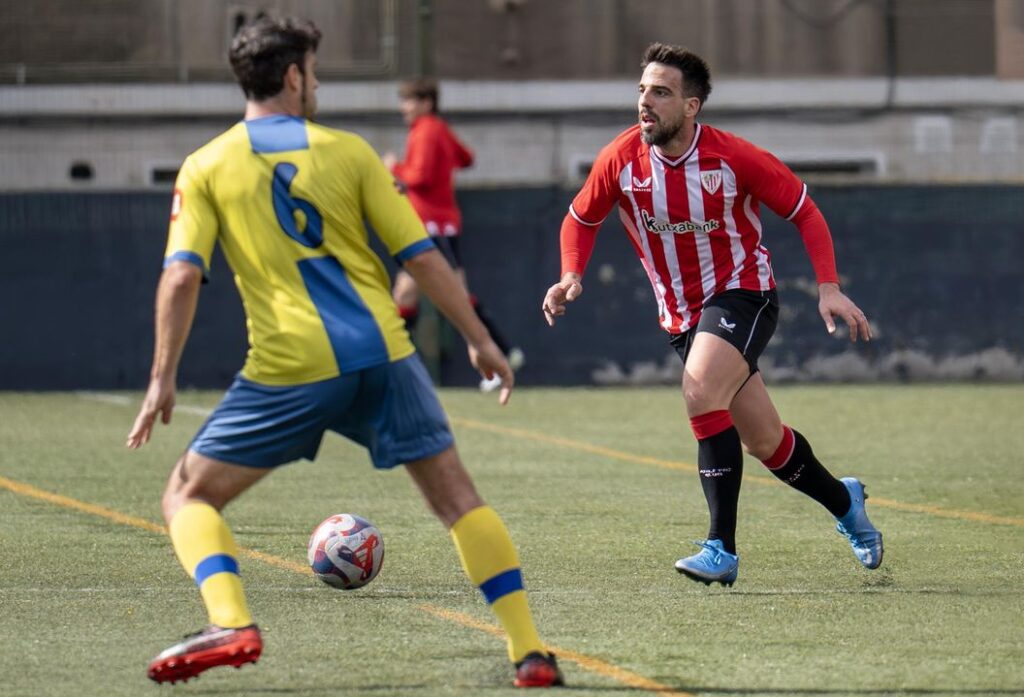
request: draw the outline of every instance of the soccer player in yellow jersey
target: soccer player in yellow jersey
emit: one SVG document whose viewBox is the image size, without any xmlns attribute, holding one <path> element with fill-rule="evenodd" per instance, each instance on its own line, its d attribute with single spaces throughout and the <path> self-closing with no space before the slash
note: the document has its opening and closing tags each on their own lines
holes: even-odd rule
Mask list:
<svg viewBox="0 0 1024 697">
<path fill-rule="evenodd" d="M 475 314 L 460 283 L 374 151 L 360 137 L 311 123 L 316 107 L 315 53 L 321 34 L 310 22 L 263 18 L 241 29 L 231 45 L 230 62 L 246 97 L 245 119 L 185 159 L 176 185 L 164 269 L 157 291 L 155 352 L 149 387 L 126 444 L 134 450 L 149 440 L 157 416 L 169 423 L 175 401 L 176 373 L 214 245 L 218 241 L 232 269 L 246 312 L 250 348 L 242 371 L 171 472 L 161 503 L 177 558 L 196 583 L 209 616 L 209 626 L 158 655 L 149 665 L 148 677 L 160 683 L 188 679 L 211 667 L 255 662 L 262 650 L 262 638 L 244 599 L 235 542 L 220 512 L 224 506 L 279 465 L 316 455 L 325 430 L 335 431 L 367 447 L 376 468 L 389 469 L 403 463 L 430 507 L 450 530 L 467 576 L 478 586 L 506 631 L 517 687 L 544 687 L 563 684 L 557 664 L 537 635 L 525 593 L 516 550 L 501 519 L 478 495 L 457 454 L 446 417 L 392 302 L 385 268 L 368 246 L 367 219 L 388 249 L 465 338 L 473 365 L 485 376 L 501 376 L 500 403 L 507 403 L 514 381 L 508 363 Z"/>
</svg>

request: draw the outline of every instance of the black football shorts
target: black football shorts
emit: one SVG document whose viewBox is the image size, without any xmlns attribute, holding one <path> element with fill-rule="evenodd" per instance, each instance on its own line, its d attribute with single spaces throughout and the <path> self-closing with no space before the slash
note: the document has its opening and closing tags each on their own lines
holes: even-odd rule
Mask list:
<svg viewBox="0 0 1024 697">
<path fill-rule="evenodd" d="M 439 236 L 431 237 L 437 247 L 448 261 L 452 268 L 459 269 L 463 267 L 459 236 Z"/>
<path fill-rule="evenodd" d="M 685 364 L 697 332 L 709 332 L 726 340 L 741 353 L 749 365 L 751 374 L 758 371 L 757 361 L 771 338 L 777 325 L 779 309 L 777 293 L 774 289 L 767 291 L 753 291 L 741 289 L 726 290 L 712 297 L 704 307 L 696 326 L 681 334 L 671 335 L 670 343 Z"/>
</svg>

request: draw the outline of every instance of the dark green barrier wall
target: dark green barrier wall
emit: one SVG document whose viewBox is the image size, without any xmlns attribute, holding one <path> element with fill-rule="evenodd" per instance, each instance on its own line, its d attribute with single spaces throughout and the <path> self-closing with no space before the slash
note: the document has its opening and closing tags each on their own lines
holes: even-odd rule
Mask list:
<svg viewBox="0 0 1024 697">
<path fill-rule="evenodd" d="M 818 187 L 811 192 L 831 224 L 845 288 L 873 319 L 879 341 L 854 347 L 826 335 L 817 315 L 812 273 L 795 228 L 768 214 L 764 239 L 772 255 L 784 308 L 780 329 L 765 355 L 765 373 L 772 379 L 1022 379 L 1024 366 L 1024 188 L 1016 187 Z M 169 202 L 166 194 L 127 193 L 123 194 L 10 194 L 0 196 L 0 389 L 138 388 L 145 385 L 152 348 L 152 306 L 162 257 Z M 539 309 L 543 293 L 558 275 L 558 228 L 572 192 L 548 189 L 461 192 L 466 223 L 463 250 L 471 286 L 512 339 L 529 357 L 519 382 L 529 384 L 621 383 L 672 380 L 679 369 L 656 322 L 656 310 L 648 282 L 616 221 L 605 223 L 585 283 L 585 295 L 552 330 L 546 327 Z M 224 387 L 243 361 L 245 346 L 243 318 L 229 271 L 220 257 L 215 260 L 212 282 L 203 288 L 199 311 L 180 374 L 182 385 Z M 474 380 L 458 342 L 451 339 L 441 367 L 445 384 L 469 384 Z"/>
</svg>

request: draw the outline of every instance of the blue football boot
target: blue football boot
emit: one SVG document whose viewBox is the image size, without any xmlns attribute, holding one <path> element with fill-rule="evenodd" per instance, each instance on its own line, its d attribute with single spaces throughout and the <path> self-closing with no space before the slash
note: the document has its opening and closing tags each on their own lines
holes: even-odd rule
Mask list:
<svg viewBox="0 0 1024 697">
<path fill-rule="evenodd" d="M 847 538 L 857 559 L 868 569 L 875 569 L 881 565 L 883 557 L 883 535 L 875 528 L 866 515 L 865 504 L 867 497 L 863 484 L 857 478 L 845 477 L 840 480 L 849 492 L 851 503 L 849 511 L 841 518 L 837 518 L 836 530 Z"/>
<path fill-rule="evenodd" d="M 677 571 L 696 581 L 709 585 L 713 582 L 717 582 L 724 586 L 732 586 L 737 579 L 738 567 L 738 555 L 726 552 L 721 541 L 715 540 L 696 541 L 693 543 L 703 548 L 700 552 L 692 556 L 680 559 L 674 564 Z"/>
</svg>

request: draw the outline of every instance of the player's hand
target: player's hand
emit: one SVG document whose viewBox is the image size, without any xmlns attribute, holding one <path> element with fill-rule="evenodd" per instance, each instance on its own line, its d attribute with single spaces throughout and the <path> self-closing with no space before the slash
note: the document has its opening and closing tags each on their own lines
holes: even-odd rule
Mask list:
<svg viewBox="0 0 1024 697">
<path fill-rule="evenodd" d="M 175 387 L 173 379 L 169 380 L 154 378 L 150 383 L 142 405 L 134 423 L 133 427 L 126 440 L 126 448 L 135 449 L 148 442 L 157 416 L 160 415 L 162 423 L 169 425 L 175 403 Z"/>
<path fill-rule="evenodd" d="M 844 294 L 840 290 L 838 285 L 833 283 L 826 283 L 819 286 L 819 312 L 825 323 L 828 333 L 833 334 L 836 330 L 835 317 L 839 317 L 846 322 L 849 327 L 851 341 L 855 343 L 860 335 L 866 342 L 872 338 L 869 323 L 864 313 Z"/>
<path fill-rule="evenodd" d="M 555 318 L 564 314 L 566 310 L 566 304 L 577 299 L 582 293 L 581 277 L 574 273 L 566 273 L 560 281 L 548 289 L 543 302 L 542 307 L 547 323 L 552 327 L 555 323 Z"/>
<path fill-rule="evenodd" d="M 470 344 L 468 348 L 470 361 L 473 366 L 484 378 L 491 379 L 497 374 L 501 380 L 501 387 L 499 395 L 499 402 L 502 406 L 508 403 L 514 383 L 514 374 L 504 354 L 489 337 L 485 342 L 475 346 Z"/>
<path fill-rule="evenodd" d="M 385 166 L 390 172 L 398 162 L 398 158 L 394 153 L 389 151 L 385 153 L 382 157 L 382 161 Z"/>
</svg>

